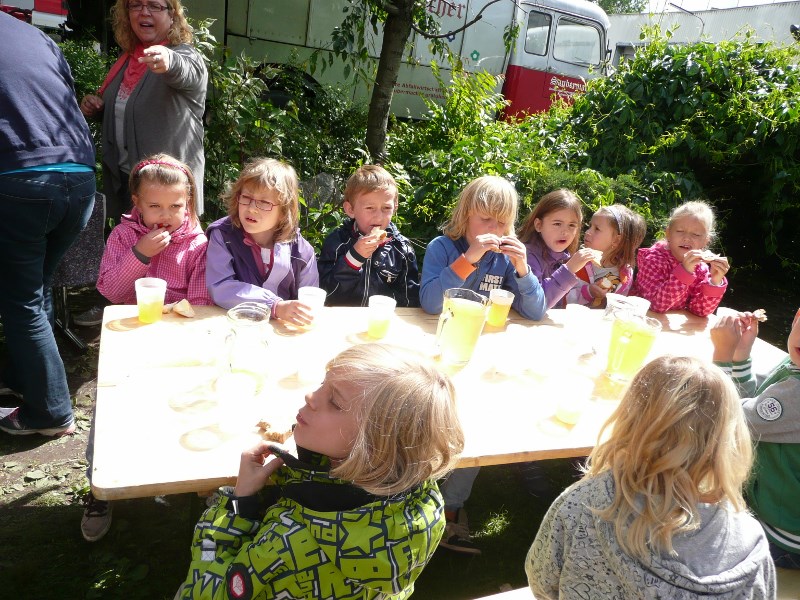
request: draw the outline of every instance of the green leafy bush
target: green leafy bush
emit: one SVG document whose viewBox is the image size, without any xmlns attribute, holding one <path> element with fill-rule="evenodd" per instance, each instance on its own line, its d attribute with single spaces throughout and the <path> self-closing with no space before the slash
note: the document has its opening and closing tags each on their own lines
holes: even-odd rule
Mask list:
<svg viewBox="0 0 800 600">
<path fill-rule="evenodd" d="M 571 162 L 575 154 L 571 145 L 559 150 L 564 160 L 560 162 L 554 158 L 554 151 L 564 140 L 558 127 L 570 109 L 556 106 L 548 113 L 531 116 L 520 122 L 497 121 L 495 117 L 505 106 L 505 99 L 495 91 L 499 79 L 484 73 L 464 73 L 453 63 L 453 82 L 444 88 L 445 100 L 440 106 L 429 102 L 429 119 L 419 123 L 398 123 L 391 132 L 389 151 L 392 162 L 388 167 L 407 191 L 407 201 L 400 206 L 399 214 L 404 223 L 404 233 L 418 243 L 419 248 L 439 233 L 439 226 L 448 219 L 461 188 L 474 178 L 487 174 L 504 176 L 514 183 L 521 197 L 519 220 L 524 219 L 533 204 L 547 192 L 563 187 L 571 189 L 582 199 L 589 215 L 601 205 L 616 202 L 627 203 L 651 220 L 649 201 L 654 189 L 634 174 L 626 174 L 614 179 Z"/>
<path fill-rule="evenodd" d="M 560 148 L 575 148 L 570 160 L 610 176 L 634 172 L 658 188 L 658 194 L 651 197 L 654 213 L 663 215 L 671 207 L 687 199 L 707 196 L 724 212 L 749 216 L 728 226 L 745 224 L 730 235 L 744 235 L 764 250 L 759 255 L 794 251 L 779 241 L 779 235 L 789 214 L 796 214 L 800 184 L 800 75 L 797 47 L 777 48 L 770 44 L 757 44 L 749 39 L 675 46 L 656 27 L 643 31 L 647 43 L 611 77 L 593 80 L 558 126 Z"/>
<path fill-rule="evenodd" d="M 86 94 L 95 94 L 102 83 L 114 59 L 100 52 L 96 49 L 94 40 L 90 38 L 69 39 L 58 44 L 70 66 L 75 83 L 76 99 L 78 103 Z M 98 163 L 100 156 L 100 144 L 101 132 L 100 121 L 96 120 L 87 121 L 97 149 Z"/>
</svg>

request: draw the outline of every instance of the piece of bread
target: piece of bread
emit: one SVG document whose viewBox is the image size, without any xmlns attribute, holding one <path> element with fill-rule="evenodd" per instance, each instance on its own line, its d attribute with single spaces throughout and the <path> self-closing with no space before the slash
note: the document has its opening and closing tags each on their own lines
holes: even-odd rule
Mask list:
<svg viewBox="0 0 800 600">
<path fill-rule="evenodd" d="M 172 311 L 184 317 L 191 318 L 195 316 L 195 312 L 193 308 L 187 299 L 183 299 L 176 303 L 172 307 Z"/>
<path fill-rule="evenodd" d="M 753 314 L 754 318 L 760 322 L 764 322 L 768 320 L 765 310 L 763 308 L 753 311 Z"/>
<path fill-rule="evenodd" d="M 701 260 L 705 262 L 710 262 L 721 258 L 721 256 L 709 250 L 704 250 L 701 256 Z"/>
<path fill-rule="evenodd" d="M 603 252 L 599 250 L 587 248 L 592 253 L 592 257 L 591 261 L 594 265 L 598 267 L 602 267 L 602 262 Z"/>
<path fill-rule="evenodd" d="M 173 307 L 178 303 L 175 302 L 167 304 L 165 303 L 162 308 L 162 314 L 167 314 L 171 312 L 173 308 Z"/>
<path fill-rule="evenodd" d="M 269 421 L 262 419 L 257 424 L 258 427 L 263 438 L 268 441 L 272 441 L 280 443 L 284 443 L 292 434 L 291 426 L 287 427 L 278 428 L 272 425 Z"/>
<path fill-rule="evenodd" d="M 382 242 L 385 241 L 388 235 L 386 231 L 381 228 L 376 226 L 371 230 L 370 235 L 373 236 L 378 236 L 378 242 Z"/>
<path fill-rule="evenodd" d="M 605 289 L 611 289 L 614 285 L 607 277 L 603 277 L 598 283 L 601 288 Z"/>
</svg>

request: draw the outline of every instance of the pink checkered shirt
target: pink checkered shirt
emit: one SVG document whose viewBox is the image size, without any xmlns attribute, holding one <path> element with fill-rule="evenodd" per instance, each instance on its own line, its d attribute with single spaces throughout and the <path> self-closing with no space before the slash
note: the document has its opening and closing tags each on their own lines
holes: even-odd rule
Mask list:
<svg viewBox="0 0 800 600">
<path fill-rule="evenodd" d="M 649 248 L 640 248 L 637 255 L 638 269 L 631 295 L 638 295 L 651 301 L 651 310 L 662 313 L 671 310 L 687 310 L 699 316 L 706 316 L 714 312 L 719 304 L 727 288 L 727 279 L 723 279 L 721 286 L 715 286 L 710 283 L 710 273 L 707 263 L 699 263 L 693 275 L 686 271 L 678 260 L 674 258 L 665 241 L 659 241 Z"/>
<path fill-rule="evenodd" d="M 114 304 L 136 304 L 134 281 L 142 277 L 157 277 L 168 281 L 165 302 L 170 303 L 186 298 L 192 305 L 213 305 L 208 293 L 205 276 L 207 239 L 199 224 L 192 228 L 188 220 L 172 234 L 170 244 L 159 254 L 151 258 L 149 264 L 142 263 L 131 250 L 134 246 L 149 230 L 142 222 L 138 211 L 134 208 L 130 215 L 123 215 L 121 223 L 114 228 L 107 241 L 100 267 L 97 289 Z"/>
</svg>

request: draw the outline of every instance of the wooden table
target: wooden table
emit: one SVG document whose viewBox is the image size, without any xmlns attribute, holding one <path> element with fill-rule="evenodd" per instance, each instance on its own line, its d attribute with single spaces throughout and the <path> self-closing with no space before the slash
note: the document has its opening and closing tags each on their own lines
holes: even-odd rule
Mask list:
<svg viewBox="0 0 800 600">
<path fill-rule="evenodd" d="M 234 402 L 220 397 L 213 386 L 225 361 L 225 339 L 230 329 L 223 309 L 197 306 L 197 317 L 190 320 L 172 313 L 156 324 L 140 325 L 135 306 L 110 306 L 105 309 L 99 359 L 92 488 L 95 497 L 105 500 L 207 490 L 236 481 L 240 452 L 260 438 L 255 425 L 261 416 L 276 422 L 292 421 L 306 394 L 322 380 L 324 364 L 338 352 L 354 344 L 370 341 L 366 335 L 366 308 L 325 308 L 317 326 L 309 332 L 294 331 L 279 322 L 270 323 L 268 341 L 273 361 L 267 367 L 264 389 L 255 400 Z M 459 370 L 447 369 L 454 379 L 467 444 L 459 466 L 489 465 L 584 455 L 594 446 L 600 427 L 618 403 L 623 388 L 602 376 L 611 326 L 600 310 L 591 311 L 585 324 L 578 328 L 565 324 L 566 310 L 550 310 L 540 323 L 523 320 L 514 314 L 503 330 L 486 326 L 470 364 Z M 713 352 L 708 332 L 713 321 L 684 313 L 654 315 L 664 326 L 648 358 L 670 353 L 709 358 Z M 399 309 L 384 341 L 432 356 L 438 316 L 415 309 Z M 554 416 L 559 400 L 592 388 L 592 395 L 575 426 L 565 425 Z M 786 354 L 759 339 L 753 351 L 756 371 L 766 372 Z"/>
</svg>

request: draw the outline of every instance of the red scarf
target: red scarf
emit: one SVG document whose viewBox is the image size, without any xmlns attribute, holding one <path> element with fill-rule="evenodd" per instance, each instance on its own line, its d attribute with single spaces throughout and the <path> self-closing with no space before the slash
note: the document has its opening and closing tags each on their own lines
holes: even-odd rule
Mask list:
<svg viewBox="0 0 800 600">
<path fill-rule="evenodd" d="M 111 68 L 104 81 L 98 90 L 97 95 L 101 96 L 110 83 L 112 82 L 127 61 L 127 66 L 123 75 L 123 79 L 119 91 L 120 98 L 128 98 L 148 69 L 147 63 L 139 62 L 139 58 L 143 57 L 145 48 L 142 44 L 138 43 L 132 53 L 125 52 L 121 55 Z M 162 46 L 169 43 L 167 39 L 162 41 Z"/>
</svg>

